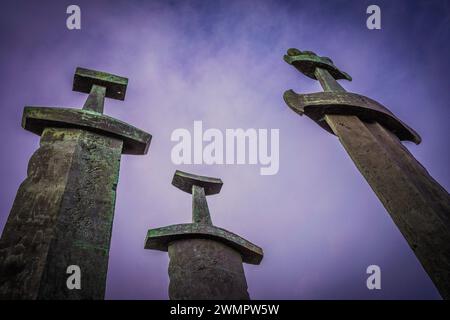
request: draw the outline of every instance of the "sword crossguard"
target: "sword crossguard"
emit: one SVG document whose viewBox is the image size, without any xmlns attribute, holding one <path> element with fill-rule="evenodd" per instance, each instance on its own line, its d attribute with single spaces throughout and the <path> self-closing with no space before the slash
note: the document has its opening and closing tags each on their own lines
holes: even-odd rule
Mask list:
<svg viewBox="0 0 450 320">
<path fill-rule="evenodd" d="M 82 109 L 83 110 L 72 108 L 54 108 L 35 106 L 29 106 L 25 107 L 22 119 L 22 127 L 29 131 L 39 135 L 48 127 L 53 127 L 74 128 L 93 132 L 113 137 L 123 141 L 123 147 L 122 152 L 125 154 L 134 154 L 139 155 L 147 153 L 151 140 L 152 136 L 146 132 L 134 127 L 129 124 L 103 114 L 105 96 L 106 97 L 119 100 L 124 100 L 128 81 L 126 78 L 103 72 L 77 67 L 75 73 L 73 84 L 73 90 L 79 92 L 90 93 Z"/>
<path fill-rule="evenodd" d="M 407 140 L 418 144 L 422 141 L 420 135 L 404 123 L 385 107 L 379 103 L 367 97 L 346 91 L 336 80 L 339 79 L 346 79 L 351 81 L 351 77 L 346 73 L 341 71 L 335 66 L 330 58 L 317 56 L 314 52 L 308 51 L 301 51 L 295 48 L 287 49 L 287 55 L 284 55 L 284 60 L 293 66 L 308 77 L 319 81 L 324 91 L 322 92 L 307 94 L 298 94 L 291 90 L 286 91 L 283 96 L 286 103 L 292 110 L 301 115 L 306 115 L 316 122 L 320 126 L 330 133 L 335 134 L 333 130 L 325 119 L 325 115 L 347 115 L 356 116 L 360 119 L 366 122 L 378 122 L 393 133 L 402 141 Z"/>
<path fill-rule="evenodd" d="M 319 68 L 327 70 L 335 80 L 344 79 L 350 81 L 352 80 L 351 76 L 344 72 L 340 70 L 335 66 L 330 58 L 318 56 L 318 55 L 311 51 L 301 51 L 295 48 L 291 48 L 287 50 L 287 55 L 284 55 L 284 60 L 288 63 L 292 65 L 299 71 L 310 78 L 315 80 L 319 80 L 316 76 L 316 69 Z"/>
</svg>

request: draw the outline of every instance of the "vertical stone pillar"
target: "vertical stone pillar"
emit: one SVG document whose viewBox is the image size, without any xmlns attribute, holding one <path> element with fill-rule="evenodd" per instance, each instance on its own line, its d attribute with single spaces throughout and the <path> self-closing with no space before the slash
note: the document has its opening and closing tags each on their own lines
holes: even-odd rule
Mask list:
<svg viewBox="0 0 450 320">
<path fill-rule="evenodd" d="M 149 134 L 120 121 L 102 114 L 105 96 L 124 101 L 127 79 L 102 72 L 77 68 L 74 80 L 74 90 L 90 93 L 83 109 L 35 107 L 25 107 L 22 124 L 25 129 L 40 135 L 40 146 L 30 159 L 26 178 L 19 188 L 12 208 L 0 240 L 0 299 L 104 299 L 107 269 L 121 154 L 146 154 L 151 138 Z M 71 265 L 79 265 L 81 273 L 81 288 L 70 290 L 67 286 L 67 268 Z"/>
</svg>

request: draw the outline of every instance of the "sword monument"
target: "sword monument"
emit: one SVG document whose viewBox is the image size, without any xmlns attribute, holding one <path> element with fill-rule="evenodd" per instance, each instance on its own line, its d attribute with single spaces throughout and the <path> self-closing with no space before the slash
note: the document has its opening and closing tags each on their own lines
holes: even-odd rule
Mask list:
<svg viewBox="0 0 450 320">
<path fill-rule="evenodd" d="M 284 93 L 285 102 L 296 113 L 308 116 L 324 129 L 337 136 L 347 152 L 380 200 L 405 238 L 444 299 L 450 299 L 450 197 L 447 191 L 436 182 L 400 141 L 406 140 L 419 144 L 421 140 L 420 136 L 379 103 L 367 97 L 346 91 L 336 80 L 343 79 L 351 81 L 351 77 L 337 68 L 329 58 L 317 56 L 314 52 L 290 49 L 284 57 L 285 61 L 310 78 L 319 80 L 324 92 L 305 94 L 297 94 L 290 89 Z"/>
<path fill-rule="evenodd" d="M 124 101 L 128 79 L 110 74 L 81 68 L 77 68 L 74 78 L 73 91 L 90 93 L 82 109 L 38 107 L 25 107 L 21 127 L 40 136 L 40 146 L 30 159 L 26 178 L 19 188 L 0 241 L 0 299 L 104 299 L 109 251 L 121 154 L 146 154 L 151 140 L 151 135 L 119 120 L 103 115 L 105 97 Z M 69 290 L 66 281 L 70 275 L 66 272 L 69 265 L 77 265 L 81 272 L 81 288 Z"/>
<path fill-rule="evenodd" d="M 263 257 L 262 249 L 237 235 L 224 229 L 213 226 L 205 196 L 219 193 L 223 184 L 221 179 L 199 176 L 179 171 L 175 171 L 172 184 L 178 188 L 188 193 L 192 193 L 192 223 L 186 224 L 180 224 L 149 230 L 146 239 L 145 249 L 168 251 L 170 259 L 169 270 L 170 283 L 169 288 L 169 295 L 171 300 L 245 300 L 249 299 L 245 275 L 242 263 L 259 264 Z"/>
</svg>

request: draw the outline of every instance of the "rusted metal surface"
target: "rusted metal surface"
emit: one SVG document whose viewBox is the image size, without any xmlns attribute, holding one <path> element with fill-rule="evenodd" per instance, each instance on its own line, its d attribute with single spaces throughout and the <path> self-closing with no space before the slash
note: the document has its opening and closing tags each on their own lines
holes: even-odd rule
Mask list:
<svg viewBox="0 0 450 320">
<path fill-rule="evenodd" d="M 358 169 L 365 178 L 384 206 L 412 249 L 444 299 L 450 299 L 450 194 L 434 180 L 425 169 L 401 143 L 400 139 L 410 140 L 419 143 L 421 138 L 411 129 L 404 124 L 404 133 L 401 132 L 402 121 L 398 120 L 396 125 L 387 122 L 374 113 L 366 113 L 367 104 L 348 98 L 356 95 L 345 92 L 330 72 L 318 64 L 314 72 L 315 78 L 319 80 L 326 94 L 304 95 L 301 99 L 293 91 L 284 93 L 289 106 L 299 113 L 311 114 L 308 108 L 321 108 L 321 117 L 314 115 L 310 116 L 324 128 L 333 132 L 339 139 Z M 385 116 L 393 114 L 385 108 L 376 110 Z M 311 103 L 314 98 L 317 104 Z M 312 97 L 309 101 L 307 96 Z M 366 103 L 368 98 L 364 97 Z"/>
<path fill-rule="evenodd" d="M 169 271 L 170 283 L 169 294 L 171 299 L 249 299 L 242 262 L 253 264 L 259 264 L 263 257 L 262 249 L 239 236 L 224 229 L 213 226 L 205 195 L 218 194 L 223 184 L 220 179 L 195 175 L 176 170 L 172 183 L 175 186 L 186 192 L 190 189 L 193 196 L 192 217 L 192 223 L 174 225 L 148 230 L 144 248 L 169 252 L 170 260 Z"/>
</svg>

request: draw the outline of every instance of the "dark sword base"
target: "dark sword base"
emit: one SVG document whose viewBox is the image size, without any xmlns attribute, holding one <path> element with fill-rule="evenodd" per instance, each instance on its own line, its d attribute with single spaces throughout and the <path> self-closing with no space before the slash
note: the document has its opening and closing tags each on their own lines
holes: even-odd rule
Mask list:
<svg viewBox="0 0 450 320">
<path fill-rule="evenodd" d="M 116 193 L 122 148 L 122 141 L 82 130 L 62 128 L 46 128 L 42 134 L 39 148 L 29 161 L 27 177 L 20 187 L 0 240 L 0 299 L 104 299 L 108 259 Z M 78 265 L 81 270 L 81 289 L 69 290 L 66 284 L 67 278 L 71 275 L 66 272 L 69 265 Z"/>
<path fill-rule="evenodd" d="M 242 263 L 242 257 L 237 251 L 217 241 L 206 239 L 187 239 L 172 242 L 169 246 L 168 250 L 170 259 L 169 270 L 170 281 L 169 290 L 170 299 L 175 300 L 249 300 L 245 275 Z"/>
</svg>

